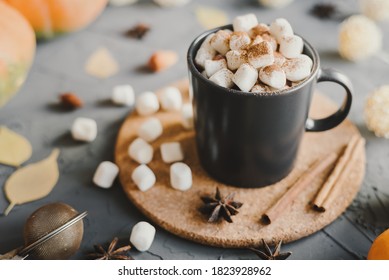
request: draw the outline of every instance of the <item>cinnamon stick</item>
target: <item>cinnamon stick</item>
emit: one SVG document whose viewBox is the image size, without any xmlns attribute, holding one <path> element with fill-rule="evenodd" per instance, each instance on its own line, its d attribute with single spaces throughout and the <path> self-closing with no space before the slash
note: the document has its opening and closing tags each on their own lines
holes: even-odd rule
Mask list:
<svg viewBox="0 0 389 280">
<path fill-rule="evenodd" d="M 344 167 L 341 173 L 340 173 L 331 190 L 321 205 L 315 205 L 315 208 L 318 207 L 318 210 L 323 212 L 331 206 L 338 196 L 341 189 L 343 180 L 345 180 L 350 172 L 353 166 L 352 161 L 353 163 L 356 159 L 358 154 L 357 152 L 362 149 L 365 143 L 364 139 L 360 138 L 359 138 L 349 158 L 346 162 Z"/>
<path fill-rule="evenodd" d="M 345 168 L 355 153 L 355 150 L 361 138 L 358 136 L 353 136 L 350 141 L 347 145 L 343 153 L 340 157 L 335 167 L 322 187 L 318 193 L 313 203 L 313 209 L 320 212 L 325 212 L 325 208 L 322 206 L 331 193 L 339 178 L 344 171 Z"/>
<path fill-rule="evenodd" d="M 283 212 L 287 210 L 289 205 L 293 203 L 297 196 L 316 179 L 316 177 L 326 170 L 329 167 L 334 164 L 337 158 L 338 157 L 336 153 L 332 153 L 328 155 L 323 159 L 320 159 L 314 162 L 301 176 L 286 192 L 275 204 L 262 215 L 262 222 L 267 225 L 270 224 L 280 216 Z"/>
</svg>

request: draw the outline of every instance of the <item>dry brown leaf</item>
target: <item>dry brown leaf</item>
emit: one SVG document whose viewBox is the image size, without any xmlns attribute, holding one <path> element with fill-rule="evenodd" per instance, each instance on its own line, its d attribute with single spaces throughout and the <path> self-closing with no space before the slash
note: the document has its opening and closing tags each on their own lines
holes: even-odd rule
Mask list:
<svg viewBox="0 0 389 280">
<path fill-rule="evenodd" d="M 3 164 L 12 166 L 17 167 L 30 158 L 32 153 L 32 147 L 29 141 L 24 137 L 16 133 L 4 126 L 0 126 L 0 164 Z"/>
<path fill-rule="evenodd" d="M 5 184 L 5 194 L 10 203 L 7 209 L 5 210 L 4 215 L 7 216 L 14 206 L 40 199 L 48 195 L 57 183 L 59 176 L 59 171 L 57 161 L 60 152 L 59 149 L 54 149 L 49 156 L 41 161 L 23 167 L 14 172 L 8 179 Z"/>
<path fill-rule="evenodd" d="M 200 6 L 196 8 L 195 13 L 200 24 L 206 29 L 210 29 L 228 24 L 229 23 L 229 19 L 227 14 L 223 11 L 219 9 L 208 7 L 202 6 Z"/>
<path fill-rule="evenodd" d="M 107 48 L 101 47 L 94 52 L 89 58 L 85 66 L 85 70 L 89 75 L 104 79 L 104 78 L 108 78 L 114 75 L 118 72 L 119 68 L 118 64 Z"/>
</svg>

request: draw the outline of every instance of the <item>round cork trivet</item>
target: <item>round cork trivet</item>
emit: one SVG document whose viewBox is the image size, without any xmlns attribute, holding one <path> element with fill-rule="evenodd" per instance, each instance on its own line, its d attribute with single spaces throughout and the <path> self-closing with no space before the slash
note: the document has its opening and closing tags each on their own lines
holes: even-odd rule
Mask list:
<svg viewBox="0 0 389 280">
<path fill-rule="evenodd" d="M 336 128 L 325 132 L 305 134 L 300 149 L 294 170 L 283 180 L 273 185 L 261 188 L 253 189 L 238 188 L 222 184 L 210 178 L 200 165 L 197 155 L 194 137 L 194 131 L 185 130 L 181 124 L 181 116 L 179 112 L 168 112 L 160 111 L 154 115 L 162 122 L 164 130 L 163 135 L 152 144 L 154 151 L 154 158 L 148 166 L 153 170 L 157 178 L 155 186 L 145 192 L 140 191 L 132 181 L 131 172 L 139 165 L 128 157 L 128 145 L 137 137 L 137 131 L 139 127 L 147 118 L 138 115 L 134 112 L 127 117 L 120 130 L 117 141 L 115 153 L 116 162 L 120 169 L 120 180 L 124 190 L 130 201 L 153 222 L 170 232 L 184 238 L 207 245 L 234 248 L 256 246 L 260 244 L 262 238 L 273 244 L 279 241 L 290 242 L 309 235 L 321 229 L 332 222 L 348 207 L 359 190 L 365 171 L 365 150 L 361 149 L 357 151 L 356 160 L 347 164 L 352 164 L 351 170 L 341 182 L 341 189 L 337 198 L 325 213 L 320 213 L 313 211 L 309 204 L 315 196 L 324 182 L 326 174 L 319 176 L 310 186 L 300 193 L 298 197 L 279 218 L 269 225 L 264 225 L 259 222 L 263 213 L 273 205 L 308 167 L 316 160 L 322 158 L 333 151 L 340 153 L 353 135 L 360 135 L 358 130 L 348 119 Z M 170 187 L 169 171 L 170 165 L 163 162 L 160 153 L 160 144 L 172 141 L 179 141 L 182 145 L 185 156 L 184 162 L 191 167 L 193 175 L 193 184 L 192 188 L 184 192 L 176 190 Z M 233 216 L 233 224 L 222 220 L 216 223 L 208 223 L 207 218 L 198 210 L 202 205 L 201 196 L 214 194 L 217 186 L 223 195 L 235 192 L 235 200 L 244 203 L 237 216 Z M 315 93 L 310 115 L 317 118 L 328 116 L 336 110 L 337 106 L 327 98 L 322 95 Z M 176 84 L 181 90 L 187 101 L 188 89 L 187 81 Z"/>
</svg>

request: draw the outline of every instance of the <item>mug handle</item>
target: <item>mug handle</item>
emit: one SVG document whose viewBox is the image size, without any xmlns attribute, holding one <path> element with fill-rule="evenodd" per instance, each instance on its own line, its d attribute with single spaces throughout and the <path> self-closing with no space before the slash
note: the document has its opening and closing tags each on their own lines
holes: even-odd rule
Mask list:
<svg viewBox="0 0 389 280">
<path fill-rule="evenodd" d="M 316 120 L 314 119 L 308 118 L 306 122 L 305 129 L 308 132 L 316 132 L 325 131 L 333 128 L 339 125 L 347 116 L 350 110 L 352 102 L 352 85 L 350 80 L 343 74 L 333 69 L 320 69 L 318 75 L 317 82 L 332 82 L 336 83 L 340 85 L 344 88 L 346 92 L 346 96 L 341 106 L 338 111 L 331 115 L 325 118 Z"/>
</svg>

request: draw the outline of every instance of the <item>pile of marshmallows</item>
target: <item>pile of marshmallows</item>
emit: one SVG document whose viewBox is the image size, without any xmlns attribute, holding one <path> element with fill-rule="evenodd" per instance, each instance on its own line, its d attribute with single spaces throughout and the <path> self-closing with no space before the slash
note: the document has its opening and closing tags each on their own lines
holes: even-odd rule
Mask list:
<svg viewBox="0 0 389 280">
<path fill-rule="evenodd" d="M 217 85 L 228 88 L 232 88 L 236 85 L 243 92 L 264 93 L 284 90 L 302 81 L 310 75 L 313 64 L 311 58 L 303 54 L 304 43 L 302 38 L 294 34 L 290 23 L 282 18 L 277 19 L 269 26 L 263 23 L 259 23 L 254 13 L 235 17 L 233 24 L 233 31 L 225 29 L 209 35 L 202 44 L 195 57 L 195 63 L 203 70 L 202 74 Z"/>
</svg>

